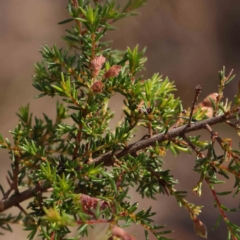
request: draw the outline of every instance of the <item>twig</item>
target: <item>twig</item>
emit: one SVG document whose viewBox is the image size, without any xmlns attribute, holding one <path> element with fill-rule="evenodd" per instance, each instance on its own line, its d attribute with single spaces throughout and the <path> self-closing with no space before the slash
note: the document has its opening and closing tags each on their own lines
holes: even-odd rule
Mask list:
<svg viewBox="0 0 240 240">
<path fill-rule="evenodd" d="M 239 122 L 233 123 L 227 120 L 228 121 L 225 121 L 226 124 L 232 127 L 237 130 L 239 130 L 240 129 L 239 124 Z"/>
<path fill-rule="evenodd" d="M 218 136 L 217 132 L 214 132 L 211 127 L 207 124 L 206 123 L 206 128 L 209 132 L 210 133 L 212 138 L 217 140 L 217 141 L 220 145 L 222 148 L 224 144 L 224 141 Z"/>
<path fill-rule="evenodd" d="M 34 187 L 28 189 L 24 191 L 19 193 L 18 195 L 14 195 L 14 196 L 9 198 L 5 200 L 1 200 L 0 203 L 0 212 L 2 212 L 14 206 L 15 206 L 20 203 L 34 196 L 35 196 L 38 191 L 45 192 L 47 192 L 47 190 L 49 186 L 44 182 L 43 182 L 38 185 Z"/>
<path fill-rule="evenodd" d="M 176 122 L 171 126 L 170 126 L 169 130 L 173 129 L 174 128 L 179 127 L 177 126 L 181 123 L 183 116 L 184 118 L 187 112 L 185 109 L 184 109 L 177 118 L 178 118 Z"/>
<path fill-rule="evenodd" d="M 228 220 L 228 219 L 224 211 L 223 210 L 220 202 L 215 191 L 212 186 L 208 178 L 205 178 L 205 180 L 207 183 L 213 195 L 214 199 L 218 206 L 219 210 L 220 211 L 222 216 L 225 221 Z"/>
<path fill-rule="evenodd" d="M 19 157 L 15 157 L 14 165 L 13 174 L 13 182 L 15 193 L 17 194 L 19 193 L 18 184 L 19 167 Z"/>
<path fill-rule="evenodd" d="M 55 231 L 53 231 L 50 236 L 50 240 L 54 240 L 55 236 Z"/>
<path fill-rule="evenodd" d="M 186 136 L 184 133 L 182 136 L 181 136 L 184 141 L 188 144 L 188 146 L 192 148 L 192 150 L 194 150 L 196 152 L 197 156 L 202 157 L 200 158 L 204 158 L 204 156 L 197 148 Z"/>
<path fill-rule="evenodd" d="M 234 160 L 238 162 L 238 164 L 240 160 L 240 156 L 234 152 L 225 147 L 226 146 L 226 142 L 223 141 L 221 137 L 218 136 L 217 132 L 214 132 L 211 127 L 210 127 L 207 123 L 206 128 L 210 133 L 213 139 L 216 139 L 219 144 L 223 150 L 227 152 L 228 156 L 228 157 L 232 156 Z"/>
<path fill-rule="evenodd" d="M 150 167 L 147 168 L 147 169 L 152 175 L 156 177 L 159 182 L 159 186 L 160 185 L 163 187 L 164 191 L 165 194 L 169 196 L 168 187 L 169 189 L 169 187 L 166 181 L 162 179 L 162 177 L 160 173 L 155 171 Z"/>
<path fill-rule="evenodd" d="M 221 215 L 225 222 L 229 221 L 228 220 L 228 219 L 225 213 L 217 196 L 216 192 L 213 187 L 208 178 L 209 177 L 204 177 L 204 179 L 209 187 L 211 191 L 215 201 L 217 205 Z M 189 141 L 185 135 L 182 136 L 182 137 L 196 153 L 199 154 L 199 152 L 195 146 Z M 233 239 L 235 239 L 234 233 L 233 232 L 231 227 L 227 226 L 229 231 L 230 231 L 232 237 L 234 237 Z M 204 154 L 200 153 L 202 158 L 205 158 Z M 207 128 L 209 128 L 208 126 Z"/>
<path fill-rule="evenodd" d="M 198 96 L 199 96 L 201 92 L 201 88 L 202 89 L 200 85 L 197 85 L 195 89 L 195 93 L 194 102 L 193 100 L 192 104 L 189 120 L 188 125 L 190 128 L 192 121 L 193 111 L 194 111 L 196 103 L 198 100 Z"/>
<path fill-rule="evenodd" d="M 228 222 L 228 219 L 223 209 L 222 208 L 221 204 L 217 196 L 216 192 L 212 186 L 208 178 L 205 178 L 205 180 L 207 183 L 211 191 L 215 201 L 224 220 L 226 222 Z M 229 226 L 227 226 L 229 231 L 230 231 L 232 237 L 235 237 L 231 227 Z"/>
<path fill-rule="evenodd" d="M 28 216 L 28 214 L 22 206 L 18 203 L 17 202 L 16 207 L 18 207 L 19 208 L 21 212 L 23 212 L 25 216 Z"/>
<path fill-rule="evenodd" d="M 6 176 L 7 181 L 10 187 L 8 191 L 7 189 L 7 191 L 4 195 L 2 201 L 5 201 L 8 197 L 14 188 L 14 184 L 10 181 L 8 177 Z"/>
<path fill-rule="evenodd" d="M 208 123 L 208 126 L 223 122 L 237 117 L 235 116 L 240 114 L 240 108 L 234 112 L 229 114 L 225 114 L 194 123 L 190 126 L 187 125 L 172 129 L 167 134 L 163 133 L 161 134 L 155 135 L 151 138 L 147 139 L 134 143 L 130 145 L 126 148 L 122 150 L 115 151 L 114 157 L 111 151 L 97 158 L 93 159 L 92 163 L 98 164 L 102 163 L 106 166 L 111 165 L 113 157 L 119 158 L 124 156 L 128 154 L 135 153 L 140 150 L 145 148 L 156 144 L 156 142 L 162 142 L 167 141 L 178 136 L 182 136 L 186 133 L 191 132 L 205 128 Z M 36 186 L 28 189 L 22 192 L 7 199 L 0 200 L 0 213 L 26 200 L 35 196 L 37 191 L 43 192 L 47 192 L 50 186 L 45 183 L 47 182 L 42 182 Z"/>
<path fill-rule="evenodd" d="M 223 171 L 226 171 L 236 176 L 236 178 L 239 178 L 240 176 L 240 172 L 235 172 L 237 171 L 232 170 L 225 166 L 219 165 L 219 162 L 214 162 L 214 161 L 210 163 L 213 167 L 217 168 Z M 197 149 L 197 147 L 190 141 L 189 140 L 184 134 L 182 137 L 182 138 L 192 150 L 194 150 L 199 157 L 204 158 L 205 158 L 205 155 Z M 233 154 L 232 157 L 234 158 Z"/>
<path fill-rule="evenodd" d="M 157 141 L 158 142 L 160 143 L 182 135 L 186 133 L 191 132 L 205 128 L 207 124 L 210 126 L 219 123 L 224 122 L 227 120 L 235 118 L 237 114 L 240 114 L 240 107 L 238 110 L 234 112 L 229 114 L 225 114 L 215 117 L 207 119 L 197 122 L 194 123 L 190 126 L 186 125 L 169 130 L 169 132 L 155 135 L 148 139 L 144 140 L 131 144 L 126 148 L 122 150 L 119 150 L 115 151 L 114 157 L 119 158 L 125 156 L 125 155 L 134 153 L 138 151 L 147 147 L 155 145 Z M 113 158 L 112 151 L 109 152 L 101 156 L 94 159 L 91 163 L 99 164 L 104 163 L 105 166 L 109 166 L 112 165 L 112 160 Z"/>
<path fill-rule="evenodd" d="M 217 116 L 216 115 L 218 111 L 218 107 L 220 102 L 223 97 L 223 92 L 225 85 L 226 87 L 226 82 L 228 81 L 232 74 L 234 70 L 235 69 L 232 69 L 227 77 L 224 77 L 224 78 L 220 80 L 220 83 L 218 92 L 218 96 L 216 100 L 216 104 L 213 112 L 213 116 Z M 225 69 L 224 67 L 224 71 L 225 73 Z"/>
<path fill-rule="evenodd" d="M 229 80 L 229 79 L 233 73 L 234 69 L 230 69 L 232 70 L 230 71 L 228 76 L 226 77 L 225 82 Z"/>
<path fill-rule="evenodd" d="M 240 178 L 240 172 L 232 170 L 225 166 L 221 165 L 220 166 L 218 162 L 211 162 L 211 165 L 216 168 L 223 171 L 233 174 L 236 178 Z"/>
<path fill-rule="evenodd" d="M 108 220 L 109 219 L 97 219 L 95 220 L 87 220 L 81 221 L 83 220 L 77 220 L 76 223 L 80 225 L 85 224 L 97 224 L 100 223 L 98 224 L 105 223 L 109 223 L 113 220 L 112 219 Z"/>
<path fill-rule="evenodd" d="M 80 6 L 78 6 L 78 1 L 76 0 L 72 0 L 72 3 L 76 9 Z"/>
</svg>

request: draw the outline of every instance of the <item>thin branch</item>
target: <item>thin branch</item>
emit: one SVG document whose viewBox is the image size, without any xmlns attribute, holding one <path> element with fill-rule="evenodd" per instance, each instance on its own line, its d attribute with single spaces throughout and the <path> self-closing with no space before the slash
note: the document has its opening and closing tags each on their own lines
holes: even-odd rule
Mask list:
<svg viewBox="0 0 240 240">
<path fill-rule="evenodd" d="M 219 165 L 219 162 L 214 162 L 213 160 L 210 164 L 214 167 L 219 169 L 220 170 L 225 171 L 234 175 L 235 175 L 236 178 L 239 178 L 240 176 L 240 172 L 239 172 L 232 170 L 225 166 Z M 198 150 L 198 148 L 185 136 L 187 135 L 183 135 L 182 138 L 192 150 L 196 152 L 197 156 L 202 157 L 200 158 L 205 158 L 204 154 Z"/>
<path fill-rule="evenodd" d="M 211 135 L 212 139 L 216 139 L 219 144 L 223 150 L 227 152 L 229 158 L 231 155 L 235 161 L 239 163 L 240 159 L 240 156 L 229 149 L 229 147 L 225 147 L 226 143 L 222 138 L 218 136 L 217 132 L 214 132 L 212 128 L 211 128 L 207 123 L 206 128 L 209 132 Z"/>
<path fill-rule="evenodd" d="M 225 121 L 226 124 L 234 128 L 235 129 L 239 128 L 238 127 L 238 123 L 233 123 L 229 121 Z"/>
<path fill-rule="evenodd" d="M 98 224 L 103 223 L 108 223 L 112 221 L 112 219 L 109 220 L 105 219 L 97 219 L 95 220 L 87 220 L 81 221 L 83 220 L 77 220 L 76 223 L 80 225 L 85 224 L 97 224 L 100 223 Z"/>
<path fill-rule="evenodd" d="M 204 156 L 197 148 L 186 136 L 187 135 L 183 135 L 181 136 L 183 140 L 187 143 L 187 145 L 191 147 L 191 149 L 195 151 L 197 155 L 198 156 L 202 158 L 204 158 Z"/>
<path fill-rule="evenodd" d="M 216 103 L 215 107 L 216 106 L 213 112 L 213 116 L 216 116 L 217 112 L 218 112 L 219 104 L 220 103 L 222 98 L 223 98 L 223 91 L 226 85 L 226 82 L 229 80 L 233 73 L 234 69 L 232 69 L 227 77 L 224 76 L 224 78 L 221 78 L 220 81 L 219 89 L 218 91 L 218 95 L 216 99 Z M 224 67 L 224 71 L 225 73 L 225 69 Z"/>
<path fill-rule="evenodd" d="M 15 157 L 13 172 L 13 182 L 15 193 L 17 194 L 19 193 L 18 184 L 19 167 L 19 157 Z"/>
<path fill-rule="evenodd" d="M 216 132 L 214 132 L 212 128 L 211 128 L 207 123 L 206 128 L 209 132 L 210 133 L 212 138 L 217 140 L 217 141 L 222 148 L 223 148 L 224 144 L 224 141 L 220 138 Z M 225 150 L 224 148 L 223 150 Z"/>
<path fill-rule="evenodd" d="M 225 172 L 227 172 L 233 174 L 236 178 L 240 178 L 240 172 L 236 171 L 233 170 L 228 168 L 228 167 L 221 165 L 219 165 L 219 162 L 211 162 L 211 165 L 216 168 Z"/>
<path fill-rule="evenodd" d="M 212 125 L 223 122 L 230 119 L 236 118 L 236 115 L 240 115 L 240 108 L 235 111 L 235 112 L 227 114 L 222 115 L 201 121 L 194 123 L 190 126 L 187 125 L 172 129 L 168 133 L 164 133 L 155 135 L 151 138 L 142 140 L 137 142 L 130 145 L 126 148 L 122 150 L 115 151 L 114 157 L 112 151 L 105 154 L 104 155 L 94 159 L 91 163 L 99 164 L 103 162 L 105 166 L 112 165 L 112 161 L 113 157 L 119 158 L 124 156 L 128 154 L 136 153 L 138 151 L 147 147 L 152 146 L 156 144 L 156 142 L 162 142 L 167 141 L 178 136 L 182 136 L 186 133 L 192 132 L 198 130 L 206 128 L 206 125 Z M 48 192 L 49 186 L 45 182 L 41 182 L 36 186 L 28 189 L 16 195 L 14 195 L 7 199 L 2 199 L 0 202 L 0 213 L 26 200 L 35 196 L 39 192 Z"/>
<path fill-rule="evenodd" d="M 200 85 L 197 85 L 195 89 L 195 93 L 194 102 L 193 100 L 192 105 L 189 119 L 188 126 L 191 126 L 192 120 L 193 112 L 195 108 L 196 103 L 198 100 L 198 96 L 199 96 L 201 92 L 201 88 L 202 89 Z"/>
<path fill-rule="evenodd" d="M 50 240 L 54 240 L 55 236 L 55 231 L 54 231 L 51 233 Z"/>
<path fill-rule="evenodd" d="M 5 191 L 2 201 L 5 201 L 13 190 L 14 190 L 14 186 L 13 181 L 12 183 L 6 175 L 6 177 L 7 181 L 10 187 L 9 190 L 8 189 L 6 193 Z"/>
<path fill-rule="evenodd" d="M 24 201 L 35 196 L 39 191 L 42 192 L 47 192 L 47 189 L 50 187 L 44 182 L 43 182 L 38 185 L 34 187 L 28 189 L 24 191 L 5 200 L 1 200 L 0 203 L 0 212 L 2 212 L 14 206 L 15 206 Z"/>
<path fill-rule="evenodd" d="M 101 156 L 96 158 L 91 161 L 91 163 L 99 164 L 104 163 L 105 166 L 109 166 L 113 164 L 114 157 L 115 158 L 120 158 L 128 154 L 131 154 L 143 149 L 147 147 L 155 145 L 157 141 L 158 142 L 160 143 L 182 135 L 186 133 L 192 132 L 198 130 L 206 128 L 206 125 L 212 125 L 220 123 L 230 119 L 236 118 L 237 117 L 235 116 L 240 114 L 240 108 L 236 111 L 232 113 L 226 114 L 193 123 L 191 126 L 186 125 L 169 130 L 169 132 L 165 133 L 158 134 L 148 139 L 136 142 L 136 143 L 131 144 L 126 148 L 122 150 L 116 150 L 113 156 L 112 151 L 111 151 Z"/>
<path fill-rule="evenodd" d="M 204 179 L 211 191 L 215 201 L 217 205 L 221 215 L 225 222 L 229 221 L 226 215 L 218 198 L 216 192 L 213 187 L 208 177 L 204 177 Z M 196 153 L 198 156 L 199 154 L 199 152 L 195 146 L 195 144 L 194 146 L 184 134 L 182 137 Z M 231 227 L 228 226 L 228 228 L 230 232 L 232 237 L 235 237 Z M 204 155 L 204 154 L 200 153 L 202 158 L 206 157 Z M 209 130 L 210 126 L 209 125 L 205 127 Z M 215 133 L 212 131 L 214 134 L 215 137 Z M 213 140 L 215 139 L 217 138 L 213 138 Z"/>
<path fill-rule="evenodd" d="M 16 207 L 18 207 L 21 212 L 26 216 L 28 216 L 28 214 L 24 208 L 18 203 L 17 202 Z"/>
<path fill-rule="evenodd" d="M 227 222 L 229 221 L 223 209 L 222 208 L 221 204 L 217 196 L 216 192 L 213 187 L 208 178 L 205 178 L 205 180 L 209 187 L 211 191 L 215 201 L 217 205 L 222 217 L 223 217 L 224 221 Z M 227 227 L 231 234 L 232 239 L 236 239 L 235 236 L 235 235 L 232 228 L 229 226 L 227 226 Z"/>
</svg>

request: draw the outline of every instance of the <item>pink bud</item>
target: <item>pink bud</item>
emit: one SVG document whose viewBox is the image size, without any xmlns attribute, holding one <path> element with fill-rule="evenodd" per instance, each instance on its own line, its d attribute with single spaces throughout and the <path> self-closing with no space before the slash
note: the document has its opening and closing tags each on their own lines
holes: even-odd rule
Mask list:
<svg viewBox="0 0 240 240">
<path fill-rule="evenodd" d="M 102 92 L 103 84 L 101 81 L 97 81 L 94 83 L 93 84 L 91 87 L 91 88 L 94 93 L 98 93 Z"/>
<path fill-rule="evenodd" d="M 99 72 L 101 69 L 106 60 L 106 58 L 102 56 L 96 56 L 91 62 L 91 66 L 93 70 L 93 76 L 97 76 L 99 73 Z"/>
<path fill-rule="evenodd" d="M 195 218 L 193 220 L 194 225 L 194 229 L 197 235 L 198 235 L 203 238 L 206 238 L 207 240 L 207 233 L 208 235 L 207 229 L 204 223 L 202 223 L 199 219 Z"/>
<path fill-rule="evenodd" d="M 112 66 L 111 66 L 107 72 L 106 72 L 104 76 L 105 76 L 105 78 L 115 77 L 118 76 L 118 75 L 121 70 L 121 66 L 119 65 L 114 65 Z"/>
</svg>

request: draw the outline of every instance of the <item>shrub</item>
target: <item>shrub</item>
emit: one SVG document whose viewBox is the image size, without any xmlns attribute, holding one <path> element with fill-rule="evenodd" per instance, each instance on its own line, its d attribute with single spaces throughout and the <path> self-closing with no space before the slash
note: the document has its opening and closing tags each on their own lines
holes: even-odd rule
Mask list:
<svg viewBox="0 0 240 240">
<path fill-rule="evenodd" d="M 224 67 L 219 73 L 220 79 L 218 90 L 204 99 L 201 103 L 197 104 L 201 89 L 200 85 L 196 87 L 193 102 L 187 111 L 183 109 L 180 99 L 174 97 L 175 85 L 168 79 L 155 73 L 149 80 L 140 75 L 145 63 L 144 51 L 137 46 L 133 49 L 128 48 L 124 51 L 113 50 L 102 39 L 106 32 L 113 29 L 114 22 L 122 18 L 135 14 L 133 11 L 144 4 L 147 0 L 129 0 L 125 7 L 117 7 L 113 1 L 97 1 L 71 0 L 68 4 L 69 18 L 58 24 L 73 23 L 73 27 L 67 30 L 64 39 L 68 45 L 67 49 L 45 46 L 40 50 L 43 60 L 35 65 L 35 74 L 33 78 L 33 86 L 41 92 L 37 97 L 52 96 L 60 96 L 56 106 L 57 117 L 54 121 L 44 114 L 42 118 L 33 118 L 28 106 L 20 107 L 18 115 L 19 123 L 11 133 L 13 137 L 13 143 L 0 136 L 1 147 L 9 151 L 12 163 L 12 168 L 7 177 L 9 188 L 5 191 L 1 185 L 3 197 L 0 204 L 0 227 L 5 230 L 11 230 L 10 224 L 23 222 L 25 230 L 29 231 L 28 239 L 33 239 L 36 234 L 43 239 L 77 239 L 88 234 L 89 227 L 101 223 L 109 224 L 108 239 L 133 239 L 136 238 L 123 228 L 133 224 L 141 224 L 147 240 L 150 231 L 158 239 L 167 239 L 166 235 L 171 232 L 163 226 L 154 225 L 152 217 L 155 213 L 151 210 L 151 206 L 145 209 L 139 209 L 138 202 L 130 200 L 129 189 L 133 187 L 140 196 L 155 199 L 160 193 L 175 198 L 177 203 L 188 211 L 196 233 L 203 238 L 207 238 L 207 228 L 198 217 L 202 207 L 186 201 L 187 192 L 176 190 L 177 182 L 170 169 L 165 170 L 164 157 L 169 150 L 176 155 L 186 152 L 196 156 L 194 171 L 199 175 L 199 180 L 191 191 L 200 196 L 203 181 L 210 187 L 215 206 L 219 209 L 220 216 L 215 227 L 223 220 L 228 230 L 228 239 L 240 239 L 239 228 L 228 219 L 226 212 L 239 210 L 228 208 L 221 203 L 218 196 L 232 194 L 232 189 L 226 192 L 216 192 L 213 185 L 223 183 L 218 177 L 224 177 L 227 181 L 232 175 L 235 179 L 233 196 L 237 196 L 240 188 L 239 179 L 239 166 L 240 156 L 239 151 L 232 149 L 232 140 L 223 138 L 210 127 L 215 124 L 223 123 L 239 132 L 240 88 L 233 102 L 223 102 L 223 92 L 226 85 L 233 79 L 232 72 L 226 76 Z M 111 130 L 108 122 L 114 117 L 108 106 L 110 99 L 116 92 L 125 97 L 121 121 Z M 136 142 L 130 144 L 138 125 L 146 128 L 149 133 Z M 207 129 L 210 137 L 208 141 L 202 141 L 199 135 L 185 135 L 201 129 Z M 21 212 L 17 216 L 2 213 L 13 206 L 17 206 Z M 76 226 L 77 231 L 74 237 L 69 237 L 71 226 Z M 30 199 L 27 209 L 23 208 L 20 203 Z M 215 145 L 219 145 L 222 150 L 219 154 L 215 151 Z"/>
</svg>

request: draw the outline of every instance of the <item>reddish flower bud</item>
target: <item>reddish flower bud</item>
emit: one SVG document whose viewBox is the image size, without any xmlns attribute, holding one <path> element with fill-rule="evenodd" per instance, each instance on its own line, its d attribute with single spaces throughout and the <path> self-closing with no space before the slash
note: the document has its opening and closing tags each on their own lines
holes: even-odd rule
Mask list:
<svg viewBox="0 0 240 240">
<path fill-rule="evenodd" d="M 108 202 L 105 201 L 94 197 L 90 197 L 90 196 L 84 194 L 80 194 L 80 201 L 84 211 L 86 212 L 84 213 L 91 213 L 92 210 L 97 208 L 97 207 L 99 203 L 100 210 L 103 210 L 109 207 L 109 206 Z"/>
<path fill-rule="evenodd" d="M 193 218 L 194 228 L 194 229 L 197 235 L 201 236 L 202 238 L 206 238 L 207 240 L 207 233 L 208 235 L 207 229 L 204 223 L 202 223 L 199 219 L 195 218 L 194 220 Z"/>
<path fill-rule="evenodd" d="M 94 83 L 93 84 L 91 87 L 91 88 L 94 93 L 98 93 L 102 92 L 102 89 L 104 85 L 103 84 L 101 81 L 97 81 Z"/>
<path fill-rule="evenodd" d="M 93 70 L 93 75 L 94 77 L 98 75 L 100 70 L 101 70 L 102 67 L 106 60 L 106 58 L 102 56 L 96 56 L 91 62 L 91 66 Z"/>
<path fill-rule="evenodd" d="M 106 72 L 104 76 L 105 76 L 105 78 L 115 77 L 118 76 L 119 73 L 121 69 L 121 66 L 119 65 L 114 65 L 112 66 L 111 66 L 107 72 Z"/>
</svg>

